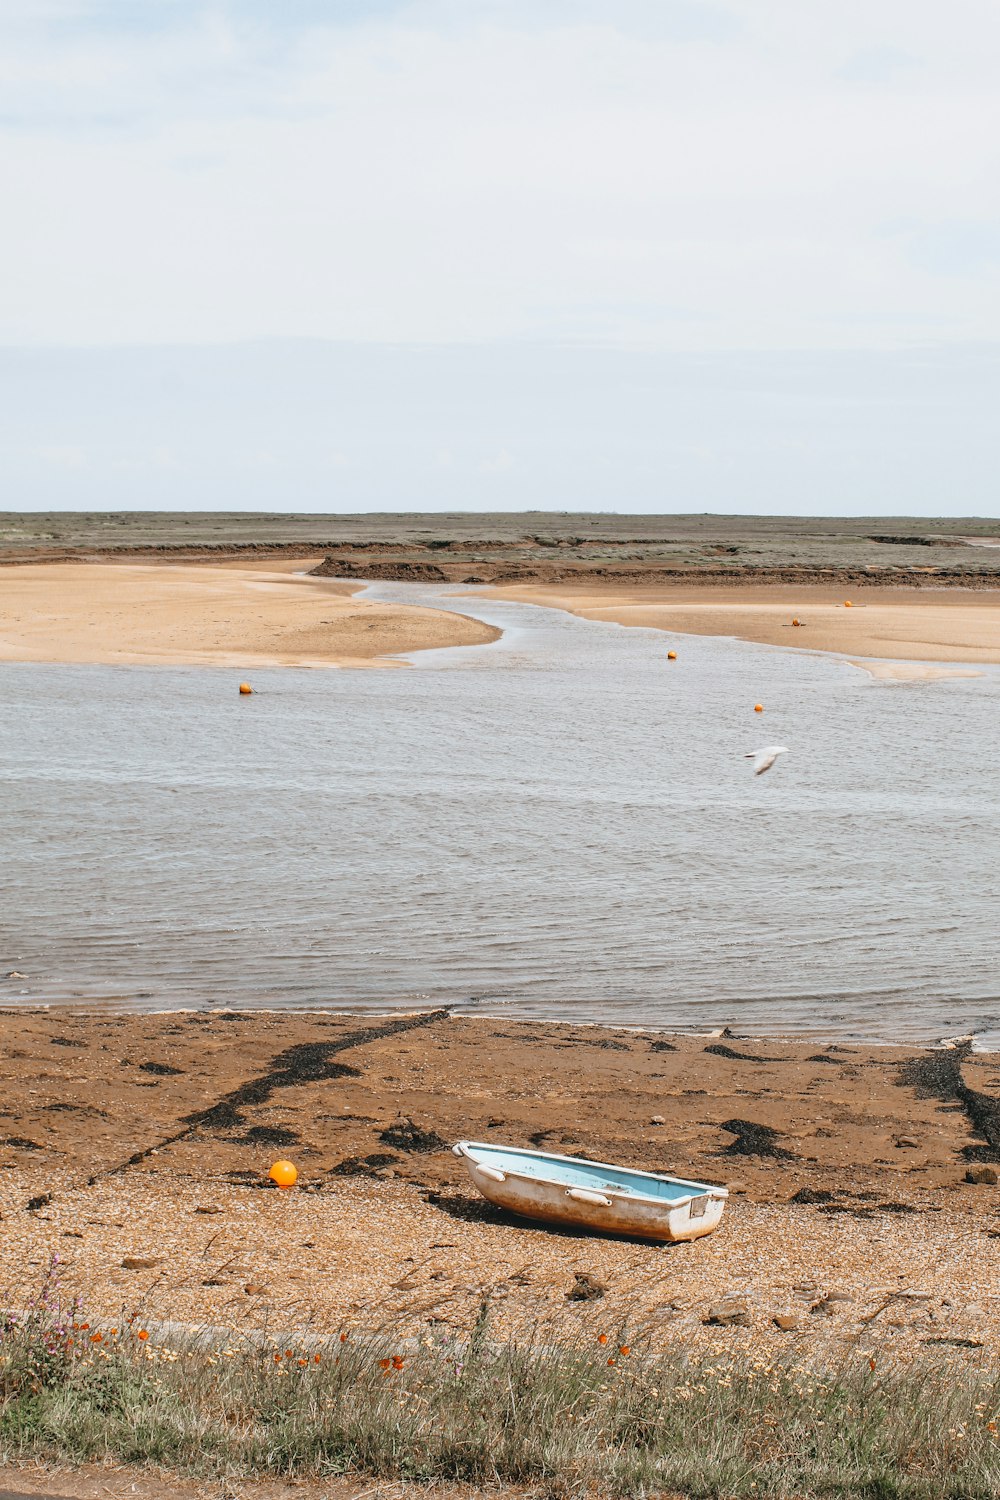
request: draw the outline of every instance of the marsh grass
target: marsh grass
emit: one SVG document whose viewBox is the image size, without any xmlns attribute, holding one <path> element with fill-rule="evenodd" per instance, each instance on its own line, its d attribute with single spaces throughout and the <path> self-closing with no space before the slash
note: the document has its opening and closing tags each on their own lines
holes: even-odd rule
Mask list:
<svg viewBox="0 0 1000 1500">
<path fill-rule="evenodd" d="M 417 1341 L 387 1334 L 273 1342 L 256 1334 L 166 1343 L 135 1321 L 104 1330 L 63 1315 L 49 1293 L 27 1316 L 5 1324 L 0 1346 L 0 1453 L 5 1459 L 110 1460 L 207 1475 L 303 1476 L 354 1473 L 380 1478 L 517 1485 L 543 1496 L 679 1494 L 692 1497 L 856 1497 L 860 1500 L 985 1500 L 1000 1493 L 1000 1374 L 941 1358 L 918 1367 L 886 1366 L 855 1350 L 838 1370 L 818 1371 L 787 1360 L 693 1357 L 681 1347 L 663 1352 L 625 1341 L 624 1333 L 589 1335 L 577 1342 L 496 1342 L 489 1337 L 487 1309 L 468 1342 L 432 1333 Z"/>
</svg>

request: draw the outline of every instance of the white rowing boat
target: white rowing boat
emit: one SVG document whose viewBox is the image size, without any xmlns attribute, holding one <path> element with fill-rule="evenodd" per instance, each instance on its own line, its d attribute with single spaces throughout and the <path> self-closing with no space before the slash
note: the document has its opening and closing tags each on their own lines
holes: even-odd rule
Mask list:
<svg viewBox="0 0 1000 1500">
<path fill-rule="evenodd" d="M 463 1141 L 453 1147 L 454 1153 L 464 1160 L 474 1185 L 487 1200 L 509 1211 L 544 1222 L 664 1241 L 689 1241 L 712 1232 L 721 1220 L 728 1194 L 725 1188 L 542 1151 Z"/>
</svg>

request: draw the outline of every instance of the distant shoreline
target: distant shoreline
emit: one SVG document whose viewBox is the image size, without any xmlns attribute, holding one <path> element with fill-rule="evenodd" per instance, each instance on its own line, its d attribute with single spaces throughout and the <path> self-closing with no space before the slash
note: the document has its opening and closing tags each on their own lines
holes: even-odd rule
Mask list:
<svg viewBox="0 0 1000 1500">
<path fill-rule="evenodd" d="M 354 597 L 365 585 L 387 576 L 401 581 L 454 584 L 458 579 L 424 576 L 443 572 L 435 563 L 377 561 L 338 577 L 331 561 L 298 549 L 266 559 L 264 549 L 232 547 L 215 556 L 158 551 L 150 561 L 136 562 L 138 550 L 86 560 L 23 562 L 4 571 L 0 598 L 0 661 L 149 665 L 290 666 L 398 666 L 391 658 L 424 649 L 487 644 L 502 633 L 474 617 L 422 606 L 383 603 Z M 838 656 L 879 680 L 927 680 L 978 675 L 976 668 L 1000 663 L 1000 575 L 937 587 L 928 575 L 918 588 L 894 574 L 892 583 L 745 580 L 696 572 L 680 577 L 654 570 L 631 581 L 579 571 L 557 583 L 535 576 L 485 587 L 480 596 L 567 610 L 586 619 L 661 630 L 677 635 L 711 635 Z"/>
</svg>

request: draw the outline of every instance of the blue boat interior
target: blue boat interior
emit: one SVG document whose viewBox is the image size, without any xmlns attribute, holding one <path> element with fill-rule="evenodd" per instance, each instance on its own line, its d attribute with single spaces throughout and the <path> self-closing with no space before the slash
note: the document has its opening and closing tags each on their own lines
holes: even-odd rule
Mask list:
<svg viewBox="0 0 1000 1500">
<path fill-rule="evenodd" d="M 658 1177 L 648 1176 L 619 1167 L 596 1163 L 592 1164 L 536 1155 L 518 1149 L 475 1144 L 472 1148 L 473 1158 L 500 1171 L 521 1174 L 542 1180 L 597 1190 L 608 1189 L 671 1201 L 685 1199 L 694 1194 L 712 1191 L 706 1185 L 692 1183 L 672 1182 Z"/>
</svg>

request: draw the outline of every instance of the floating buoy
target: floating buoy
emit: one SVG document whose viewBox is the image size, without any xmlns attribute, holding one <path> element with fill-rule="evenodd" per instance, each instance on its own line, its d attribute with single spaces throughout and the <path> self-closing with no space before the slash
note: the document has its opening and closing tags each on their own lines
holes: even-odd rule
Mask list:
<svg viewBox="0 0 1000 1500">
<path fill-rule="evenodd" d="M 791 622 L 793 627 L 800 627 L 801 623 L 798 618 L 793 618 Z"/>
<path fill-rule="evenodd" d="M 241 682 L 239 686 L 239 693 L 242 695 L 251 695 L 254 691 L 251 685 L 247 682 Z"/>
<path fill-rule="evenodd" d="M 852 601 L 848 600 L 844 600 L 844 608 L 848 608 L 852 607 Z"/>
<path fill-rule="evenodd" d="M 269 1176 L 280 1189 L 288 1189 L 294 1186 L 298 1177 L 297 1169 L 292 1163 L 286 1160 L 279 1160 L 272 1165 L 269 1172 Z"/>
<path fill-rule="evenodd" d="M 762 713 L 764 710 L 763 704 L 758 703 L 754 705 L 754 713 Z"/>
<path fill-rule="evenodd" d="M 667 660 L 677 660 L 676 652 L 672 651 L 668 651 L 667 656 Z"/>
</svg>

